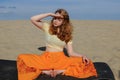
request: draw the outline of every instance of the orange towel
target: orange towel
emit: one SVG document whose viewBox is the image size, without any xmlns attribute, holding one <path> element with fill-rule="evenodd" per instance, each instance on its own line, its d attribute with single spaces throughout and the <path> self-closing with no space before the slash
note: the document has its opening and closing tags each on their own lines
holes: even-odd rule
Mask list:
<svg viewBox="0 0 120 80">
<path fill-rule="evenodd" d="M 95 69 L 93 64 L 90 60 L 90 62 L 87 66 L 86 64 L 82 62 L 82 57 L 69 57 L 65 56 L 63 52 L 44 52 L 44 53 L 40 55 L 32 54 L 20 54 L 18 57 L 17 61 L 18 75 L 18 80 L 32 80 L 36 78 L 37 78 L 38 74 L 39 76 L 42 70 L 52 70 L 50 69 L 59 70 L 64 70 L 66 71 L 62 74 L 64 75 L 76 77 L 81 78 L 86 78 L 92 76 L 97 76 L 96 69 Z"/>
</svg>

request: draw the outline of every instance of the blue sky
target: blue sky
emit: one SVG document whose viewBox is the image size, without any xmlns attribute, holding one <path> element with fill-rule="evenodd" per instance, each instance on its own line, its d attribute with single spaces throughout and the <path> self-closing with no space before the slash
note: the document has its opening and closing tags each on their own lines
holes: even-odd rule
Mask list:
<svg viewBox="0 0 120 80">
<path fill-rule="evenodd" d="M 120 0 L 0 0 L 0 20 L 17 20 L 30 19 L 31 16 L 42 13 L 53 12 L 57 9 L 59 8 L 63 8 L 67 10 L 69 13 L 71 19 L 88 20 L 120 20 Z"/>
</svg>

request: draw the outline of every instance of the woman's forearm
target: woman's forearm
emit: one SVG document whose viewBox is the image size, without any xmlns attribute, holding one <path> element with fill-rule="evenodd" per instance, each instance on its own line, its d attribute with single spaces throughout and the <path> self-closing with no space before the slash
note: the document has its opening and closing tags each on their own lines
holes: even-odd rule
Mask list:
<svg viewBox="0 0 120 80">
<path fill-rule="evenodd" d="M 73 56 L 82 57 L 82 55 L 78 53 L 74 52 L 72 45 L 73 44 L 68 44 L 65 46 L 67 50 L 69 56 Z"/>
<path fill-rule="evenodd" d="M 45 13 L 43 14 L 36 15 L 32 17 L 31 16 L 31 20 L 37 21 L 41 21 L 40 20 L 49 16 L 52 16 L 52 13 Z"/>
<path fill-rule="evenodd" d="M 69 53 L 69 56 L 74 56 L 78 57 L 82 57 L 84 56 L 80 54 L 75 52 L 71 52 L 73 53 Z"/>
</svg>

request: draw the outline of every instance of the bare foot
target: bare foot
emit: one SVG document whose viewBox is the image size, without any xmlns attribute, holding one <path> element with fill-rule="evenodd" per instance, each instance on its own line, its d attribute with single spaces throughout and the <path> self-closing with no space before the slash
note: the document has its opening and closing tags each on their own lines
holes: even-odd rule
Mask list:
<svg viewBox="0 0 120 80">
<path fill-rule="evenodd" d="M 52 70 L 44 70 L 41 72 L 47 75 L 51 75 Z"/>
<path fill-rule="evenodd" d="M 66 70 L 45 70 L 41 72 L 47 75 L 50 75 L 52 77 L 57 77 L 55 76 L 62 73 Z"/>
<path fill-rule="evenodd" d="M 53 70 L 51 74 L 52 77 L 57 77 L 55 76 L 64 72 L 64 70 Z"/>
</svg>

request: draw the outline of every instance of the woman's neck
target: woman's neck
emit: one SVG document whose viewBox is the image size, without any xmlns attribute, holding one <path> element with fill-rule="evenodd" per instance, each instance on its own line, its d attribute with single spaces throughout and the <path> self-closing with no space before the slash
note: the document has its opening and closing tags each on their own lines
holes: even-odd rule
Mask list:
<svg viewBox="0 0 120 80">
<path fill-rule="evenodd" d="M 60 28 L 57 28 L 57 34 L 60 33 Z"/>
</svg>

